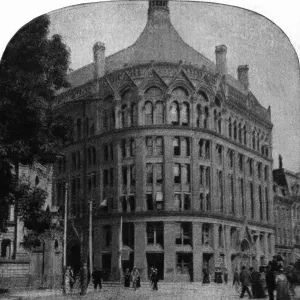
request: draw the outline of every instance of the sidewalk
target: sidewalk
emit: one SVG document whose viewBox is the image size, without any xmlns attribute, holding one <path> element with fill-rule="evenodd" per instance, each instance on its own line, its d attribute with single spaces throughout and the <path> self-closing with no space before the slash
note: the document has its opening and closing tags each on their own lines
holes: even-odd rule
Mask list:
<svg viewBox="0 0 300 300">
<path fill-rule="evenodd" d="M 178 300 L 191 300 L 195 299 L 210 300 L 219 300 L 236 299 L 237 295 L 230 284 L 226 285 L 222 284 L 221 285 L 212 283 L 208 285 L 202 285 L 202 283 L 169 283 L 159 282 L 158 291 L 152 291 L 149 282 L 141 282 L 141 288 L 135 291 L 131 288 L 125 288 L 119 283 L 109 283 L 105 282 L 101 291 L 94 292 L 92 285 L 89 286 L 87 293 L 88 294 L 81 298 L 79 290 L 73 291 L 73 293 L 68 293 L 65 297 L 62 293 L 62 290 L 37 290 L 13 292 L 9 294 L 3 295 L 5 297 L 0 296 L 0 300 L 40 299 L 47 300 L 53 299 L 57 300 L 74 299 L 82 298 L 92 300 L 114 300 L 123 299 L 134 300 L 132 299 L 141 300 L 150 300 L 154 299 L 171 300 L 175 299 Z"/>
</svg>

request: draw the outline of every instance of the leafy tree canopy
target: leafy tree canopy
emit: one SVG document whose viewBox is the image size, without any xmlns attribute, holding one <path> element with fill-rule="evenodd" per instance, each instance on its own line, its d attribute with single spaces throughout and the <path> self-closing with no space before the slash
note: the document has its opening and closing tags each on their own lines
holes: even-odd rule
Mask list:
<svg viewBox="0 0 300 300">
<path fill-rule="evenodd" d="M 59 113 L 53 106 L 53 100 L 58 90 L 69 86 L 66 77 L 68 71 L 70 54 L 68 49 L 58 34 L 48 38 L 50 21 L 48 15 L 43 15 L 28 23 L 17 32 L 5 49 L 0 65 L 0 154 L 8 158 L 15 163 L 20 161 L 24 164 L 32 163 L 35 159 L 44 162 L 52 162 L 60 148 L 71 136 L 71 119 Z"/>
</svg>

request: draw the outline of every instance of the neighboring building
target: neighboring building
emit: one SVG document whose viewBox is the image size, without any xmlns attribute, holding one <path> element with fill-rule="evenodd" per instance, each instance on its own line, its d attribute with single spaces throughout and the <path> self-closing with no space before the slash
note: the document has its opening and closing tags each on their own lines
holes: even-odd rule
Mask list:
<svg viewBox="0 0 300 300">
<path fill-rule="evenodd" d="M 150 265 L 156 265 L 161 278 L 167 281 L 201 281 L 204 266 L 208 267 L 212 274 L 216 267 L 227 267 L 231 277 L 232 271 L 243 264 L 257 266 L 266 263 L 275 252 L 272 179 L 272 128 L 270 108 L 263 108 L 249 89 L 248 65 L 238 66 L 238 80 L 227 74 L 226 45 L 216 46 L 216 65 L 185 43 L 171 24 L 167 0 L 149 1 L 148 21 L 144 30 L 133 45 L 105 58 L 105 45 L 99 42 L 94 45 L 94 62 L 71 73 L 69 78 L 72 88 L 57 97 L 58 108 L 74 117 L 75 139 L 64 151 L 65 156 L 59 162 L 55 171 L 55 206 L 63 205 L 65 184 L 70 179 L 70 214 L 81 217 L 84 194 L 94 201 L 93 232 L 93 246 L 94 266 L 102 268 L 105 278 L 119 278 L 121 269 L 135 265 L 140 271 L 142 280 L 147 279 Z M 79 241 L 70 237 L 68 248 L 68 263 L 79 269 L 80 253 Z M 87 149 L 84 154 L 83 147 L 86 142 Z"/>
<path fill-rule="evenodd" d="M 274 170 L 273 171 L 273 177 L 274 183 L 273 187 L 274 195 L 274 213 L 276 232 L 276 240 L 275 247 L 276 253 L 280 253 L 286 264 L 293 263 L 300 258 L 300 173 L 294 173 L 283 168 L 282 157 L 279 155 L 279 168 Z"/>
<path fill-rule="evenodd" d="M 37 286 L 53 286 L 56 280 L 61 278 L 62 254 L 62 243 L 60 234 L 53 235 L 51 239 L 44 240 L 40 247 L 36 247 L 31 251 L 24 249 L 22 246 L 23 239 L 26 232 L 22 221 L 18 218 L 16 227 L 15 218 L 15 206 L 11 204 L 8 208 L 8 217 L 1 229 L 0 234 L 1 255 L 0 256 L 0 282 L 4 284 L 0 287 L 16 287 Z M 52 176 L 53 170 L 52 166 L 44 166 L 36 162 L 33 166 L 29 166 L 19 165 L 19 177 L 20 183 L 27 183 L 33 187 L 38 187 L 47 191 L 48 195 L 44 208 L 51 207 L 52 191 Z"/>
</svg>

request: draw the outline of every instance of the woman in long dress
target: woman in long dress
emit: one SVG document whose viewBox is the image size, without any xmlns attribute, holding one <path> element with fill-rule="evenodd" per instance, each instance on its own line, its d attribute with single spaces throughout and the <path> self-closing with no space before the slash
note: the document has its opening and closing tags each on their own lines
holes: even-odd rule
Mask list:
<svg viewBox="0 0 300 300">
<path fill-rule="evenodd" d="M 283 269 L 281 267 L 278 271 L 278 274 L 275 279 L 276 285 L 276 300 L 290 300 L 289 291 L 289 284 L 287 278 L 283 273 Z"/>
<path fill-rule="evenodd" d="M 126 287 L 130 287 L 130 272 L 128 268 L 127 268 L 125 273 L 124 276 L 124 286 Z"/>
</svg>

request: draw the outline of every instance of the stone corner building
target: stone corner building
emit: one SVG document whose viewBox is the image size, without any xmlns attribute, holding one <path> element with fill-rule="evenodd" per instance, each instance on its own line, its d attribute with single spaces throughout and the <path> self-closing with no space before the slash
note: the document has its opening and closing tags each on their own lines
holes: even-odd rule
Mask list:
<svg viewBox="0 0 300 300">
<path fill-rule="evenodd" d="M 132 46 L 106 57 L 104 43 L 98 42 L 93 46 L 94 62 L 71 73 L 68 78 L 73 88 L 57 96 L 57 106 L 74 117 L 75 141 L 64 150 L 65 160 L 59 164 L 55 174 L 55 205 L 63 204 L 64 184 L 70 177 L 70 214 L 81 215 L 83 198 L 93 199 L 94 203 L 93 226 L 93 265 L 102 268 L 105 278 L 116 279 L 125 268 L 137 265 L 143 281 L 147 278 L 150 266 L 156 266 L 161 278 L 166 281 L 200 281 L 205 265 L 213 272 L 216 267 L 226 267 L 231 277 L 232 270 L 244 264 L 256 266 L 266 263 L 274 253 L 273 195 L 272 184 L 272 127 L 270 109 L 263 108 L 249 89 L 248 65 L 238 66 L 238 80 L 227 74 L 226 45 L 215 46 L 216 63 L 212 62 L 184 42 L 171 24 L 168 0 L 149 1 L 148 20 L 143 32 Z M 68 262 L 78 269 L 79 246 L 70 238 L 68 246 Z M 87 146 L 87 152 L 83 152 L 83 140 Z"/>
</svg>

